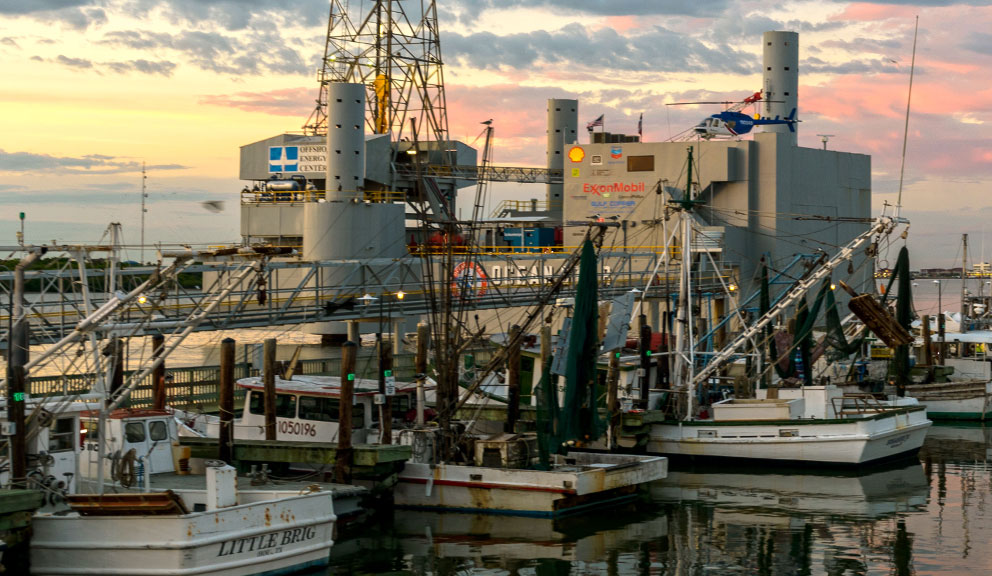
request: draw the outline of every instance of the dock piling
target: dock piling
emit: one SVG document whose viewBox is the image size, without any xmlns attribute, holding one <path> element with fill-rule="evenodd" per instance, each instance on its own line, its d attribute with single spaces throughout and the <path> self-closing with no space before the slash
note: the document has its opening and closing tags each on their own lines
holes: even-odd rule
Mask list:
<svg viewBox="0 0 992 576">
<path fill-rule="evenodd" d="M 504 431 L 511 434 L 515 432 L 516 424 L 519 419 L 520 397 L 520 374 L 521 354 L 520 345 L 510 347 L 507 357 L 507 377 L 508 393 L 507 418 Z M 519 325 L 513 324 L 510 329 L 508 342 L 518 342 L 521 329 Z"/>
<path fill-rule="evenodd" d="M 265 436 L 266 440 L 277 440 L 276 417 L 276 388 L 275 383 L 276 361 L 276 339 L 265 339 L 263 345 L 263 375 L 264 397 L 265 429 Z"/>
<path fill-rule="evenodd" d="M 357 357 L 358 346 L 357 342 L 349 341 L 342 346 L 341 381 L 339 412 L 338 443 L 338 449 L 335 462 L 335 482 L 347 484 L 351 482 L 353 402 L 355 370 Z"/>
<path fill-rule="evenodd" d="M 234 372 L 235 340 L 231 338 L 225 338 L 221 343 L 220 358 L 219 403 L 220 424 L 219 429 L 219 450 L 218 455 L 219 459 L 229 464 L 233 463 L 234 429 Z"/>
<path fill-rule="evenodd" d="M 167 400 L 165 380 L 166 369 L 165 364 L 165 359 L 153 370 L 153 403 L 152 408 L 158 410 L 164 410 L 166 406 Z M 158 358 L 162 356 L 164 345 L 164 335 L 155 333 L 152 337 L 152 354 L 153 358 Z"/>
</svg>

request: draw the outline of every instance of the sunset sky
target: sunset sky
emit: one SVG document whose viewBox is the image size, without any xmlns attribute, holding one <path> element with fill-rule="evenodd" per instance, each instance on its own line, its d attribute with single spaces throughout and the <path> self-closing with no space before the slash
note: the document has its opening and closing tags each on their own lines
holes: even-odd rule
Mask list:
<svg viewBox="0 0 992 576">
<path fill-rule="evenodd" d="M 992 216 L 992 141 L 985 131 L 992 122 L 992 6 L 985 2 L 926 1 L 861 3 L 827 1 L 675 0 L 455 0 L 438 3 L 451 135 L 472 144 L 480 132 L 479 121 L 494 118 L 497 164 L 543 166 L 547 98 L 579 98 L 581 125 L 604 113 L 607 131 L 635 133 L 638 115 L 644 113 L 644 140 L 664 140 L 718 109 L 664 106 L 675 101 L 740 99 L 761 88 L 761 33 L 769 29 L 800 32 L 799 145 L 821 147 L 820 134 L 831 134 L 829 148 L 872 155 L 874 212 L 896 201 L 915 15 L 920 22 L 902 210 L 913 222 L 909 240 L 915 266 L 951 266 L 960 259 L 960 234 L 969 232 L 973 260 L 981 256 L 987 235 L 986 260 L 992 259 L 992 237 L 985 222 Z M 122 222 L 127 243 L 139 243 L 141 162 L 149 167 L 146 242 L 219 244 L 238 241 L 238 147 L 279 133 L 299 130 L 310 113 L 317 90 L 316 73 L 324 46 L 329 4 L 321 0 L 0 0 L 0 51 L 4 75 L 0 88 L 0 245 L 14 244 L 18 212 L 25 211 L 27 242 L 96 242 L 110 221 Z M 543 187 L 506 185 L 497 190 L 502 197 L 543 197 Z M 218 214 L 203 209 L 202 200 L 225 200 L 225 210 Z"/>
</svg>

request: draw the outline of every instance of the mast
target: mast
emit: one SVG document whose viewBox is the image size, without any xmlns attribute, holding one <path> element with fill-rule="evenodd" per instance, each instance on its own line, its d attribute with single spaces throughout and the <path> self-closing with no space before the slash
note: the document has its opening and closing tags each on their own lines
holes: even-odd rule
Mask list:
<svg viewBox="0 0 992 576">
<path fill-rule="evenodd" d="M 148 197 L 146 190 L 147 177 L 145 163 L 143 160 L 142 167 L 142 179 L 141 202 L 141 217 L 140 252 L 140 263 L 144 266 L 145 224 L 145 214 L 147 213 L 146 204 L 146 200 Z"/>
<path fill-rule="evenodd" d="M 967 282 L 968 237 L 968 234 L 963 234 L 963 254 L 961 272 L 961 288 L 960 317 L 959 330 L 962 334 L 967 331 L 967 327 L 966 318 L 968 314 L 968 303 L 966 298 L 967 292 L 966 288 Z"/>
<path fill-rule="evenodd" d="M 918 29 L 918 16 L 916 16 L 914 32 L 914 37 L 909 85 L 904 130 L 904 137 L 902 151 L 902 155 L 899 186 L 896 210 L 896 218 L 901 217 L 901 202 L 906 151 L 908 136 L 908 128 L 910 111 L 913 80 L 915 69 L 915 57 Z"/>
<path fill-rule="evenodd" d="M 680 387 L 685 383 L 687 387 L 687 401 L 686 418 L 691 418 L 694 408 L 694 345 L 693 340 L 691 290 L 692 283 L 691 266 L 691 211 L 695 203 L 692 199 L 693 165 L 693 149 L 690 145 L 687 149 L 687 179 L 685 191 L 682 200 L 678 201 L 680 212 L 681 250 L 681 261 L 677 315 L 675 327 L 675 353 L 672 381 L 677 383 Z"/>
</svg>

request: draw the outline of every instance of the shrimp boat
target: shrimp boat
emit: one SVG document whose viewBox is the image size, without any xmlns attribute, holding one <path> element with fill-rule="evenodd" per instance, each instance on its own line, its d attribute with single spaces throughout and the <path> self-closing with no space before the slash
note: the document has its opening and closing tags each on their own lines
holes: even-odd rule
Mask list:
<svg viewBox="0 0 992 576">
<path fill-rule="evenodd" d="M 144 467 L 144 471 L 167 472 L 173 468 L 172 445 L 175 423 L 166 412 L 119 410 L 134 388 L 160 366 L 168 354 L 258 265 L 251 262 L 211 291 L 204 308 L 181 323 L 175 332 L 165 337 L 165 353 L 144 360 L 129 377 L 114 371 L 123 345 L 106 346 L 96 336 L 127 313 L 139 314 L 139 296 L 169 288 L 191 259 L 180 254 L 170 266 L 160 268 L 132 291 L 112 293 L 103 305 L 87 314 L 68 335 L 30 359 L 11 358 L 8 386 L 24 386 L 24 371 L 61 360 L 70 348 L 70 355 L 94 363 L 84 373 L 95 374 L 89 394 L 32 398 L 27 391 L 12 394 L 14 406 L 0 400 L 4 415 L 14 414 L 16 419 L 3 423 L 24 451 L 18 458 L 6 458 L 4 481 L 24 478 L 29 486 L 45 489 L 46 503 L 32 518 L 31 574 L 184 575 L 241 575 L 284 574 L 327 565 L 336 522 L 332 491 L 301 493 L 299 489 L 239 490 L 235 469 L 223 463 L 206 468 L 204 476 L 191 476 L 183 489 L 129 493 L 107 493 L 105 471 L 111 461 Z M 27 315 L 16 309 L 11 341 L 26 342 Z M 24 301 L 24 274 L 15 275 L 14 302 Z M 19 264 L 19 270 L 39 257 L 42 250 L 34 250 Z M 103 368 L 101 348 L 111 356 Z M 93 488 L 95 493 L 84 493 L 84 487 Z M 85 310 L 92 309 L 87 297 Z"/>
<path fill-rule="evenodd" d="M 67 496 L 69 514 L 35 515 L 31 553 L 32 574 L 87 574 L 129 575 L 142 574 L 182 575 L 186 574 L 233 575 L 254 574 L 284 574 L 325 566 L 328 562 L 336 517 L 330 491 L 301 494 L 297 491 L 239 491 L 236 487 L 235 468 L 224 465 L 207 468 L 206 490 L 194 490 L 96 495 L 80 494 Z"/>
<path fill-rule="evenodd" d="M 857 466 L 912 456 L 921 448 L 931 421 L 927 419 L 926 408 L 913 398 L 877 399 L 871 395 L 845 394 L 840 387 L 827 383 L 816 385 L 782 385 L 755 390 L 752 397 L 730 397 L 699 408 L 697 391 L 747 347 L 757 348 L 755 341 L 777 316 L 791 306 L 804 303 L 805 293 L 818 283 L 823 282 L 814 309 L 831 290 L 830 273 L 852 257 L 856 249 L 877 237 L 890 234 L 899 223 L 883 216 L 819 268 L 811 271 L 788 290 L 770 310 L 741 332 L 728 346 L 713 356 L 705 366 L 697 370 L 691 349 L 675 357 L 674 383 L 682 383 L 680 388 L 651 391 L 652 402 L 671 408 L 624 414 L 619 446 L 626 448 L 642 447 L 646 452 L 698 459 L 714 458 L 745 461 L 763 461 L 818 466 Z M 690 313 L 681 296 L 679 318 L 688 318 Z M 683 265 L 682 286 L 688 286 L 690 281 L 688 267 Z M 683 218 L 684 235 L 689 236 L 689 218 Z M 676 335 L 685 342 L 684 334 Z M 791 350 L 786 355 L 796 357 Z"/>
<path fill-rule="evenodd" d="M 399 474 L 394 496 L 396 506 L 407 508 L 555 518 L 596 507 L 607 506 L 634 497 L 642 486 L 667 476 L 667 459 L 656 456 L 586 453 L 569 450 L 581 435 L 599 435 L 594 425 L 584 428 L 579 424 L 580 414 L 595 403 L 595 359 L 585 351 L 598 345 L 596 331 L 587 328 L 596 321 L 596 256 L 592 240 L 588 236 L 580 250 L 571 256 L 558 274 L 564 279 L 579 265 L 576 311 L 568 356 L 569 375 L 565 386 L 571 388 L 559 412 L 557 386 L 544 385 L 543 408 L 555 420 L 539 423 L 537 433 L 517 431 L 513 421 L 509 419 L 502 434 L 473 434 L 463 423 L 452 420 L 459 401 L 458 370 L 457 311 L 452 312 L 451 285 L 441 282 L 439 312 L 434 324 L 440 333 L 432 339 L 436 346 L 435 359 L 439 360 L 436 409 L 439 423 L 437 428 L 417 428 L 403 438 L 413 446 L 413 458 Z M 475 376 L 476 388 L 485 384 L 508 347 Z M 513 414 L 520 395 L 511 392 L 508 399 L 508 414 Z M 520 347 L 521 329 L 508 344 Z M 545 295 L 545 301 L 554 296 L 554 290 Z M 461 402 L 467 402 L 468 395 L 462 395 Z M 596 238 L 602 239 L 603 227 Z"/>
<path fill-rule="evenodd" d="M 926 405 L 929 417 L 936 420 L 966 420 L 985 421 L 992 418 L 992 359 L 988 352 L 992 343 L 992 331 L 981 330 L 965 332 L 949 332 L 944 335 L 940 345 L 954 348 L 943 360 L 944 366 L 936 366 L 929 370 L 922 366 L 920 371 L 926 373 L 927 382 L 914 384 L 907 387 L 907 393 Z"/>
<path fill-rule="evenodd" d="M 338 440 L 340 408 L 341 380 L 338 376 L 295 375 L 290 379 L 274 377 L 276 394 L 276 440 L 288 442 L 334 442 Z M 379 442 L 380 420 L 378 381 L 355 378 L 352 408 L 352 440 L 358 444 Z M 241 416 L 234 423 L 236 439 L 265 440 L 264 384 L 262 376 L 239 379 L 235 385 L 245 390 L 246 396 Z M 417 383 L 397 382 L 392 397 L 392 419 L 399 425 L 394 427 L 394 435 L 401 434 L 404 427 L 412 424 L 415 414 Z M 181 424 L 180 434 L 215 438 L 219 436 L 220 420 L 219 416 L 173 410 L 173 414 Z M 433 386 L 428 382 L 424 387 L 426 398 L 433 396 Z"/>
</svg>

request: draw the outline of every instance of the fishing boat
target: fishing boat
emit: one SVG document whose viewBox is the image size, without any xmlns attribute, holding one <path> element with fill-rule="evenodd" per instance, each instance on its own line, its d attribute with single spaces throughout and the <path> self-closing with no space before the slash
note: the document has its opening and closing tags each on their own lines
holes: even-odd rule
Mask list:
<svg viewBox="0 0 992 576">
<path fill-rule="evenodd" d="M 566 278 L 578 264 L 579 272 L 575 313 L 569 338 L 565 400 L 559 411 L 558 386 L 542 378 L 540 408 L 548 417 L 537 423 L 538 433 L 516 431 L 515 419 L 520 400 L 518 383 L 513 383 L 507 390 L 507 421 L 503 434 L 476 434 L 467 425 L 452 418 L 459 401 L 457 361 L 454 314 L 446 313 L 441 337 L 433 339 L 440 348 L 434 356 L 442 361 L 438 369 L 439 380 L 437 390 L 438 427 L 433 429 L 418 428 L 403 439 L 414 446 L 414 457 L 399 474 L 393 500 L 398 507 L 545 517 L 557 517 L 611 504 L 633 497 L 646 484 L 666 477 L 667 459 L 655 456 L 585 453 L 569 450 L 579 440 L 600 435 L 594 418 L 582 418 L 595 413 L 595 355 L 587 352 L 598 347 L 598 334 L 588 326 L 596 321 L 596 255 L 592 240 L 588 236 L 581 249 L 571 256 L 559 273 Z M 474 389 L 487 383 L 495 367 L 502 365 L 500 355 L 521 345 L 525 327 L 515 331 L 504 350 L 486 368 L 477 372 Z M 442 282 L 440 300 L 444 309 L 451 310 L 451 287 Z M 543 299 L 555 297 L 552 290 Z M 535 319 L 539 314 L 532 311 L 529 317 Z"/>
<path fill-rule="evenodd" d="M 198 490 L 94 495 L 82 494 L 67 496 L 69 513 L 35 515 L 31 550 L 32 574 L 85 574 L 130 575 L 140 574 L 201 575 L 286 574 L 327 565 L 336 520 L 330 491 L 301 494 L 297 491 L 237 491 L 234 467 L 222 465 L 207 469 L 207 490 Z"/>
<path fill-rule="evenodd" d="M 46 503 L 32 518 L 31 565 L 32 574 L 205 574 L 228 575 L 280 574 L 327 565 L 336 520 L 332 492 L 318 489 L 302 494 L 297 486 L 290 490 L 238 490 L 236 470 L 220 461 L 183 490 L 133 493 L 108 493 L 106 467 L 113 461 L 124 469 L 131 485 L 136 479 L 135 464 L 146 472 L 171 468 L 175 425 L 170 415 L 161 411 L 136 411 L 120 409 L 138 383 L 150 376 L 193 329 L 255 266 L 248 263 L 231 283 L 219 283 L 209 297 L 213 300 L 178 326 L 166 339 L 164 352 L 145 358 L 128 378 L 120 368 L 125 347 L 117 340 L 108 345 L 96 338 L 128 311 L 134 311 L 141 295 L 167 286 L 190 260 L 182 255 L 128 293 L 114 293 L 104 305 L 86 315 L 71 332 L 27 361 L 26 355 L 12 355 L 7 385 L 14 387 L 12 405 L 3 405 L 5 415 L 15 415 L 3 428 L 14 432 L 10 442 L 18 446 L 4 465 L 6 482 L 22 482 L 45 491 Z M 88 394 L 60 395 L 32 398 L 25 389 L 24 371 L 58 360 L 70 347 L 72 356 L 94 364 L 82 373 L 94 376 Z M 11 341 L 27 342 L 25 314 L 16 309 Z M 15 275 L 15 303 L 24 301 L 23 274 Z M 40 250 L 25 257 L 18 269 L 38 258 Z M 104 366 L 101 348 L 109 357 Z M 85 486 L 94 489 L 92 494 L 82 492 Z"/>
<path fill-rule="evenodd" d="M 941 339 L 938 335 L 936 345 L 949 352 L 941 355 L 942 364 L 938 366 L 920 366 L 914 371 L 919 374 L 918 383 L 907 386 L 907 393 L 926 405 L 928 416 L 935 420 L 969 420 L 984 421 L 992 418 L 992 358 L 987 354 L 992 343 L 992 331 L 982 330 L 967 332 L 946 332 Z M 926 356 L 924 349 L 930 344 L 925 341 L 918 356 Z"/>
<path fill-rule="evenodd" d="M 276 440 L 290 442 L 337 442 L 339 433 L 341 378 L 336 376 L 306 375 L 294 375 L 290 380 L 275 375 Z M 354 388 L 351 418 L 353 442 L 361 444 L 380 441 L 380 404 L 383 400 L 377 381 L 357 377 L 353 382 Z M 235 439 L 266 440 L 265 425 L 264 381 L 262 376 L 239 379 L 235 385 L 247 392 L 241 416 L 234 421 Z M 414 422 L 418 384 L 406 382 L 395 382 L 395 388 L 391 390 L 391 417 L 395 423 L 394 436 Z M 183 427 L 183 432 L 211 438 L 219 437 L 220 418 L 216 415 L 188 412 L 175 409 L 171 411 Z M 421 385 L 427 401 L 433 400 L 434 389 L 433 382 L 428 379 Z"/>
<path fill-rule="evenodd" d="M 669 364 L 668 381 L 644 394 L 643 389 L 619 390 L 618 396 L 628 395 L 641 409 L 621 411 L 622 403 L 612 403 L 618 426 L 614 444 L 593 443 L 591 447 L 641 450 L 653 454 L 700 459 L 789 462 L 817 466 L 854 466 L 911 456 L 918 451 L 931 424 L 922 405 L 911 397 L 879 398 L 866 395 L 845 395 L 836 384 L 812 381 L 812 329 L 823 301 L 834 302 L 832 272 L 850 265 L 856 251 L 893 233 L 903 222 L 883 215 L 828 259 L 825 254 L 772 304 L 763 280 L 760 315 L 754 321 L 745 323 L 740 311 L 734 312 L 740 320 L 739 333 L 722 350 L 704 354 L 699 350 L 694 328 L 694 265 L 692 257 L 681 257 L 672 346 L 659 355 Z M 700 225 L 693 210 L 702 202 L 692 194 L 692 153 L 689 148 L 688 176 L 683 197 L 669 199 L 669 209 L 679 214 L 680 246 L 692 246 Z M 867 294 L 858 303 L 873 310 L 879 319 L 871 329 L 886 333 L 895 329 L 903 349 L 912 338 Z M 796 316 L 795 328 L 781 356 L 776 349 L 772 326 L 793 312 Z M 819 285 L 815 303 L 807 308 L 805 295 Z M 783 363 L 789 366 L 777 375 L 769 373 L 772 367 L 780 368 Z"/>
</svg>

